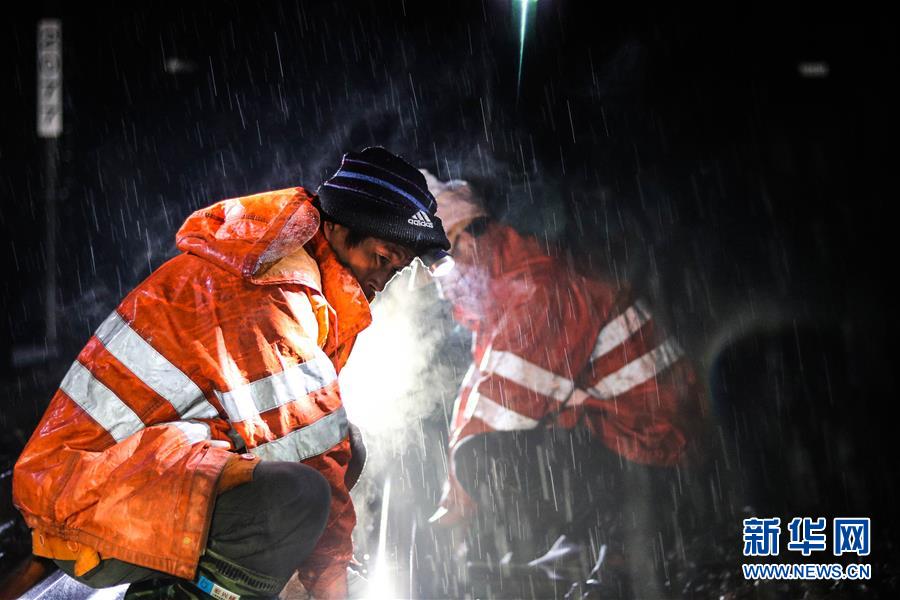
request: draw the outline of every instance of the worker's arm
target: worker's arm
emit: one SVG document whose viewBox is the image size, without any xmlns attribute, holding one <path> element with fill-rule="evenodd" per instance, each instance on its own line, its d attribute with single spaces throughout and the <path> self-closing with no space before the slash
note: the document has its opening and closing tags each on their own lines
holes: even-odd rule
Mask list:
<svg viewBox="0 0 900 600">
<path fill-rule="evenodd" d="M 18 462 L 14 479 L 14 499 L 30 526 L 38 531 L 90 546 L 104 555 L 189 578 L 204 545 L 206 516 L 211 509 L 215 486 L 230 452 L 214 443 L 225 423 L 197 386 L 172 360 L 171 354 L 158 352 L 120 311 L 115 311 L 102 323 L 70 368 Z M 160 538 L 160 515 L 166 515 L 167 535 Z M 145 550 L 154 547 L 152 556 Z"/>
<path fill-rule="evenodd" d="M 346 419 L 334 366 L 323 347 L 327 339 L 328 316 L 326 306 L 314 297 L 314 292 L 300 286 L 273 287 L 264 300 L 242 319 L 243 325 L 251 330 L 252 334 L 244 333 L 244 339 L 252 339 L 253 344 L 235 350 L 230 357 L 238 369 L 254 375 L 248 383 L 221 392 L 222 400 L 235 428 L 246 442 L 248 450 L 266 460 L 298 460 L 320 472 L 330 484 L 331 492 L 329 514 L 324 531 L 311 554 L 297 564 L 300 582 L 317 598 L 345 597 L 347 582 L 346 568 L 352 557 L 352 531 L 357 519 L 348 489 L 361 469 L 350 469 L 354 454 L 351 441 L 357 439 Z"/>
<path fill-rule="evenodd" d="M 558 284 L 547 282 L 540 286 L 526 300 L 509 307 L 492 330 L 490 344 L 479 361 L 478 370 L 466 401 L 465 416 L 454 439 L 457 443 L 466 437 L 467 432 L 524 430 L 547 424 L 567 403 L 575 388 L 575 379 L 587 365 L 600 322 L 598 313 L 580 289 L 565 280 Z"/>
<path fill-rule="evenodd" d="M 579 286 L 570 286 L 566 279 L 557 290 L 552 281 L 533 286 L 532 294 L 519 297 L 484 334 L 490 342 L 467 373 L 453 412 L 450 442 L 450 471 L 438 509 L 429 521 L 442 525 L 453 525 L 464 521 L 474 514 L 475 504 L 455 479 L 452 453 L 457 445 L 469 437 L 487 432 L 531 429 L 549 421 L 562 408 L 574 388 L 574 377 L 587 363 L 599 322 L 597 307 L 593 307 Z"/>
</svg>

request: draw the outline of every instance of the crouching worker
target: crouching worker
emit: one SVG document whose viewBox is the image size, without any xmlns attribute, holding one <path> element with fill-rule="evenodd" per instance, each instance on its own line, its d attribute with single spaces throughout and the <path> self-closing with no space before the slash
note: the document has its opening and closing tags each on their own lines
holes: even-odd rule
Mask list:
<svg viewBox="0 0 900 600">
<path fill-rule="evenodd" d="M 364 451 L 342 405 L 337 379 L 358 334 L 371 322 L 369 303 L 412 258 L 450 247 L 421 173 L 381 147 L 346 154 L 338 171 L 321 186 L 315 196 L 298 187 L 219 202 L 190 216 L 175 236 L 181 254 L 161 266 L 127 296 L 94 333 L 69 370 L 14 469 L 14 500 L 33 532 L 35 554 L 55 559 L 62 570 L 93 588 L 128 583 L 131 597 L 275 597 L 295 571 L 315 598 L 346 597 L 355 513 L 349 492 L 360 472 Z"/>
<path fill-rule="evenodd" d="M 621 523 L 652 523 L 645 513 L 671 523 L 678 503 L 668 502 L 685 487 L 678 474 L 696 449 L 702 427 L 702 387 L 678 343 L 662 329 L 645 301 L 635 295 L 628 282 L 584 275 L 540 241 L 489 217 L 475 187 L 463 181 L 440 182 L 425 172 L 451 245 L 455 269 L 436 279 L 444 297 L 451 302 L 455 319 L 473 332 L 473 361 L 456 402 L 450 426 L 450 477 L 432 523 L 448 526 L 478 517 L 484 521 L 479 531 L 493 531 L 502 523 L 509 539 L 528 537 L 535 543 L 524 551 L 536 551 L 562 533 L 546 560 L 564 555 L 590 536 L 609 547 L 610 553 L 639 555 L 647 549 L 639 544 L 624 547 Z M 512 542 L 494 558 L 519 549 Z M 657 538 L 655 530 L 648 536 L 651 550 Z M 552 537 L 539 541 L 539 530 Z"/>
</svg>

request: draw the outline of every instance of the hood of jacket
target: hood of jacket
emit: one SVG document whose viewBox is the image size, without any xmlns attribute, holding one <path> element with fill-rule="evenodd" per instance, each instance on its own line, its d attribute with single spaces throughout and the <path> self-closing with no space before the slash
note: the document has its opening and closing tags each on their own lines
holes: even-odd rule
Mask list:
<svg viewBox="0 0 900 600">
<path fill-rule="evenodd" d="M 297 252 L 314 237 L 320 226 L 320 217 L 317 209 L 312 205 L 312 197 L 304 188 L 297 187 L 224 200 L 191 214 L 176 234 L 176 244 L 179 249 L 209 261 L 231 273 L 258 284 L 275 283 L 273 279 L 261 277 L 272 265 Z M 282 271 L 277 281 L 298 283 L 319 289 L 318 278 L 306 268 L 298 268 L 292 271 Z"/>
<path fill-rule="evenodd" d="M 225 200 L 197 211 L 188 218 L 176 235 L 176 242 L 179 249 L 213 263 L 219 267 L 256 285 L 300 284 L 317 291 L 324 296 L 333 314 L 329 350 L 337 352 L 345 361 L 356 335 L 371 323 L 370 307 L 360 286 L 349 270 L 341 264 L 320 231 L 320 213 L 312 204 L 313 197 L 303 188 L 296 187 Z"/>
</svg>

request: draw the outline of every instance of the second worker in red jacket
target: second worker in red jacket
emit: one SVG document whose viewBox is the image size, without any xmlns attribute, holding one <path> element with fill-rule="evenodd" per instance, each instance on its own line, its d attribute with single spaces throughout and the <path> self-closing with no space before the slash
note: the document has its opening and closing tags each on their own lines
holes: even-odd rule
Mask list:
<svg viewBox="0 0 900 600">
<path fill-rule="evenodd" d="M 629 284 L 584 275 L 542 242 L 489 217 L 476 191 L 465 181 L 440 182 L 425 171 L 449 240 L 456 269 L 436 280 L 443 295 L 452 305 L 454 318 L 473 332 L 472 362 L 455 403 L 450 424 L 450 473 L 440 505 L 430 521 L 448 525 L 468 520 L 478 511 L 491 510 L 495 524 L 514 514 L 511 527 L 556 525 L 556 532 L 583 533 L 605 513 L 623 513 L 635 505 L 624 497 L 631 479 L 662 482 L 686 464 L 702 428 L 702 387 L 677 341 L 661 329 L 647 302 L 634 294 Z M 668 492 L 659 489 L 647 492 L 655 504 Z"/>
</svg>

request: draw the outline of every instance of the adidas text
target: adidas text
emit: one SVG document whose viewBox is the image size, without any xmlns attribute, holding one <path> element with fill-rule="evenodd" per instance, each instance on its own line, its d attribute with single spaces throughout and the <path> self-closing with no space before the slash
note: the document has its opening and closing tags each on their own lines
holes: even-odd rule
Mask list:
<svg viewBox="0 0 900 600">
<path fill-rule="evenodd" d="M 408 219 L 408 223 L 418 226 L 423 227 L 433 228 L 434 226 L 427 214 L 423 211 L 420 211 Z"/>
</svg>

